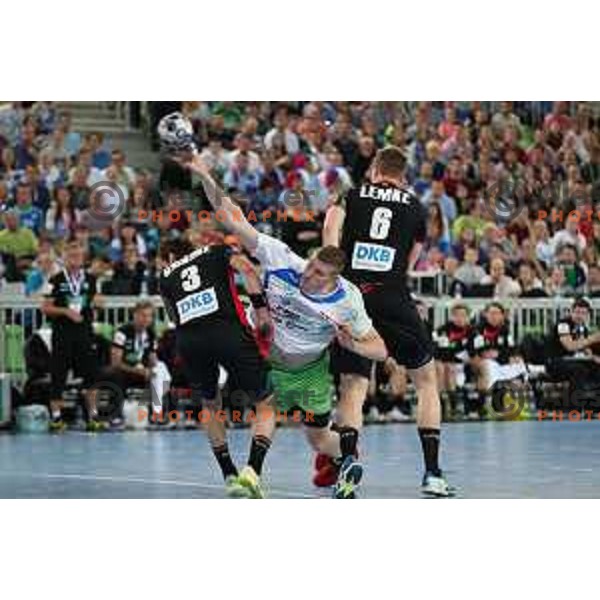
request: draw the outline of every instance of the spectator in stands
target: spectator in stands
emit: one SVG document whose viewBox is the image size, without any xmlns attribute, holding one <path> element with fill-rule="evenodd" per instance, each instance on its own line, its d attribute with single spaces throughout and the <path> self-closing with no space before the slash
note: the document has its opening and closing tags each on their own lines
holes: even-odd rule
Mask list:
<svg viewBox="0 0 600 600">
<path fill-rule="evenodd" d="M 43 212 L 37 206 L 33 206 L 32 202 L 31 189 L 30 185 L 25 183 L 18 183 L 15 195 L 16 205 L 16 209 L 18 213 L 21 226 L 32 230 L 37 236 L 42 226 Z"/>
<path fill-rule="evenodd" d="M 500 103 L 500 110 L 493 115 L 491 123 L 493 129 L 496 135 L 502 135 L 505 130 L 510 126 L 520 129 L 521 125 L 519 117 L 512 111 L 513 103 L 508 101 L 504 101 Z"/>
<path fill-rule="evenodd" d="M 536 277 L 536 271 L 534 266 L 529 261 L 523 261 L 520 265 L 518 271 L 517 283 L 519 284 L 521 291 L 520 297 L 543 297 L 547 295 L 544 290 L 542 281 Z"/>
<path fill-rule="evenodd" d="M 7 208 L 9 203 L 9 198 L 8 187 L 5 181 L 0 178 L 0 213 Z"/>
<path fill-rule="evenodd" d="M 426 251 L 433 247 L 437 248 L 443 255 L 448 255 L 450 248 L 450 240 L 448 228 L 448 224 L 437 201 L 431 201 L 428 207 L 427 234 L 426 241 L 423 247 Z"/>
<path fill-rule="evenodd" d="M 129 194 L 129 190 L 133 189 L 136 181 L 136 178 L 134 169 L 127 165 L 125 153 L 119 149 L 113 149 L 110 155 L 110 164 L 103 173 L 104 177 L 111 181 L 111 175 L 114 175 L 114 180 L 118 185 L 127 190 L 127 197 Z"/>
<path fill-rule="evenodd" d="M 489 224 L 484 215 L 484 205 L 483 200 L 478 198 L 471 201 L 467 209 L 468 213 L 458 216 L 452 225 L 452 233 L 454 240 L 458 240 L 461 236 L 464 229 L 469 229 L 473 231 L 477 240 L 482 238 L 484 230 Z"/>
<path fill-rule="evenodd" d="M 455 200 L 446 194 L 443 180 L 433 180 L 430 190 L 423 195 L 422 202 L 426 207 L 433 202 L 437 202 L 440 206 L 445 219 L 450 224 L 457 218 L 457 209 Z"/>
<path fill-rule="evenodd" d="M 565 274 L 563 269 L 561 266 L 556 265 L 551 270 L 544 284 L 544 288 L 547 296 L 554 297 L 562 297 L 567 296 L 570 291 L 567 285 Z"/>
<path fill-rule="evenodd" d="M 472 246 L 465 249 L 464 257 L 464 261 L 457 269 L 454 276 L 456 280 L 460 282 L 466 288 L 481 284 L 486 276 L 486 273 L 482 266 L 478 265 L 478 250 Z"/>
<path fill-rule="evenodd" d="M 123 202 L 127 203 L 131 194 L 132 186 L 130 187 L 128 183 L 129 179 L 123 176 L 123 172 L 120 172 L 116 166 L 111 164 L 102 174 L 103 180 L 119 188 L 121 197 L 125 200 Z"/>
<path fill-rule="evenodd" d="M 23 170 L 28 166 L 36 164 L 37 160 L 38 149 L 35 142 L 36 140 L 36 129 L 34 121 L 31 117 L 26 117 L 23 122 L 21 133 L 21 138 L 15 149 L 15 165 L 17 169 Z"/>
<path fill-rule="evenodd" d="M 584 235 L 579 230 L 579 225 L 576 220 L 567 218 L 566 223 L 564 228 L 558 230 L 552 238 L 551 243 L 554 249 L 555 257 L 559 253 L 562 246 L 568 244 L 574 246 L 578 252 L 582 252 L 585 247 L 587 242 Z"/>
<path fill-rule="evenodd" d="M 537 220 L 533 222 L 532 231 L 532 242 L 535 246 L 536 258 L 547 268 L 551 267 L 554 262 L 554 248 L 549 236 L 549 232 L 547 224 L 544 220 Z"/>
<path fill-rule="evenodd" d="M 49 280 L 60 271 L 59 267 L 52 251 L 46 250 L 39 253 L 27 275 L 25 286 L 25 291 L 26 295 L 32 295 L 45 293 Z"/>
<path fill-rule="evenodd" d="M 600 265 L 596 264 L 590 265 L 588 270 L 587 289 L 587 295 L 591 297 L 600 297 Z"/>
<path fill-rule="evenodd" d="M 86 147 L 91 151 L 92 155 L 91 163 L 93 167 L 102 171 L 110 165 L 111 161 L 111 156 L 108 150 L 103 145 L 103 135 L 100 133 L 91 133 L 86 138 Z"/>
<path fill-rule="evenodd" d="M 561 246 L 556 256 L 556 264 L 561 267 L 565 277 L 565 284 L 572 294 L 583 292 L 586 279 L 586 272 L 580 261 L 577 246 L 570 244 L 566 244 Z"/>
<path fill-rule="evenodd" d="M 82 171 L 85 175 L 84 182 L 90 187 L 104 179 L 103 175 L 101 170 L 93 166 L 92 162 L 93 158 L 92 151 L 86 147 L 82 147 L 79 152 L 76 163 L 69 171 L 69 182 L 73 184 L 76 174 L 82 177 Z"/>
<path fill-rule="evenodd" d="M 201 157 L 203 161 L 211 171 L 214 177 L 221 180 L 229 167 L 229 160 L 226 152 L 223 147 L 222 140 L 214 138 L 216 139 L 210 139 L 207 146 L 201 151 Z"/>
<path fill-rule="evenodd" d="M 63 183 L 63 174 L 52 152 L 45 148 L 40 154 L 39 159 L 38 172 L 39 182 L 48 190 L 53 190 L 55 186 Z"/>
<path fill-rule="evenodd" d="M 252 149 L 253 141 L 251 137 L 240 133 L 235 137 L 235 149 L 229 153 L 228 160 L 230 169 L 236 165 L 238 165 L 238 157 L 242 154 L 245 158 L 245 170 L 253 174 L 259 173 L 261 168 L 261 160 L 259 154 Z"/>
<path fill-rule="evenodd" d="M 250 198 L 255 196 L 260 186 L 260 167 L 251 168 L 250 164 L 250 155 L 246 152 L 241 152 L 234 155 L 233 162 L 225 174 L 223 180 L 227 191 L 238 193 L 246 198 Z"/>
<path fill-rule="evenodd" d="M 367 136 L 361 136 L 358 141 L 358 151 L 351 167 L 351 176 L 354 181 L 362 181 L 377 151 L 377 147 L 373 137 Z"/>
<path fill-rule="evenodd" d="M 280 139 L 276 142 L 284 147 L 287 154 L 292 156 L 300 151 L 298 136 L 289 128 L 288 108 L 282 107 L 276 110 L 273 122 L 274 127 L 267 132 L 264 139 L 264 145 L 267 150 L 272 150 L 274 146 L 276 137 Z"/>
<path fill-rule="evenodd" d="M 112 295 L 120 295 L 139 296 L 142 292 L 145 285 L 147 294 L 148 277 L 146 265 L 141 259 L 134 244 L 124 247 L 122 260 L 116 263 L 110 288 L 108 293 Z"/>
<path fill-rule="evenodd" d="M 110 247 L 110 256 L 111 260 L 116 261 L 122 260 L 125 248 L 131 246 L 135 247 L 138 256 L 145 259 L 147 255 L 147 249 L 145 241 L 143 237 L 137 230 L 134 223 L 130 222 L 124 222 L 120 227 L 118 226 L 115 231 L 115 236 L 112 241 Z"/>
<path fill-rule="evenodd" d="M 3 261 L 6 267 L 5 278 L 9 281 L 23 281 L 25 273 L 32 263 L 38 248 L 38 240 L 33 231 L 20 225 L 19 221 L 20 217 L 18 210 L 14 209 L 9 209 L 4 215 L 4 222 L 5 228 L 0 231 L 0 252 L 3 256 Z"/>
<path fill-rule="evenodd" d="M 504 299 L 519 296 L 521 292 L 519 284 L 513 279 L 505 273 L 505 262 L 500 258 L 495 258 L 490 263 L 489 270 L 489 274 L 485 276 L 481 281 L 482 285 L 494 285 L 494 292 L 493 294 L 495 298 Z"/>
<path fill-rule="evenodd" d="M 54 198 L 46 215 L 45 229 L 53 238 L 68 238 L 73 231 L 77 222 L 76 214 L 71 199 L 71 191 L 65 186 L 61 185 L 54 188 L 53 198 Z"/>
</svg>

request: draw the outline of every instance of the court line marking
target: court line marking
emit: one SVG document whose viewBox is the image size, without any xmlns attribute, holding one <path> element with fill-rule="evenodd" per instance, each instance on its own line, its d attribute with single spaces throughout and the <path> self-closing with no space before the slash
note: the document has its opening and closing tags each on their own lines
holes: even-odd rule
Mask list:
<svg viewBox="0 0 600 600">
<path fill-rule="evenodd" d="M 7 477 L 15 476 L 48 479 L 54 479 L 92 481 L 102 481 L 122 483 L 137 483 L 155 485 L 170 485 L 180 487 L 192 487 L 204 489 L 212 489 L 224 491 L 223 485 L 179 480 L 150 479 L 135 477 L 105 476 L 99 475 L 66 474 L 36 473 L 20 473 L 0 472 L 0 476 Z M 291 498 L 300 499 L 320 499 L 320 496 L 313 495 L 276 488 L 268 488 L 267 491 L 279 495 Z"/>
</svg>

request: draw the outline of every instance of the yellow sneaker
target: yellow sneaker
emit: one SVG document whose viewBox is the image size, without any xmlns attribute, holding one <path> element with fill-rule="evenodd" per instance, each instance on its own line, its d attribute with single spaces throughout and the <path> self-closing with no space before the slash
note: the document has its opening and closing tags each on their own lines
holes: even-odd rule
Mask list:
<svg viewBox="0 0 600 600">
<path fill-rule="evenodd" d="M 251 466 L 247 465 L 241 471 L 237 478 L 237 483 L 243 487 L 248 491 L 249 495 L 248 497 L 254 499 L 261 499 L 266 498 L 261 483 L 260 478 Z"/>
<path fill-rule="evenodd" d="M 227 497 L 234 499 L 251 498 L 249 489 L 243 485 L 239 481 L 239 475 L 231 475 L 226 478 L 225 484 L 225 488 Z"/>
<path fill-rule="evenodd" d="M 105 430 L 105 426 L 104 423 L 95 419 L 91 419 L 87 422 L 86 426 L 86 430 L 89 432 L 101 432 Z"/>
</svg>

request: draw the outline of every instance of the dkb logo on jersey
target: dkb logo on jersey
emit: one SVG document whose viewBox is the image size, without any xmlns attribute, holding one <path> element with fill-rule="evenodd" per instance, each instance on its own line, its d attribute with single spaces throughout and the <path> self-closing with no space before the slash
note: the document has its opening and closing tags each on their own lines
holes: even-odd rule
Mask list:
<svg viewBox="0 0 600 600">
<path fill-rule="evenodd" d="M 176 305 L 180 320 L 181 325 L 193 319 L 211 314 L 218 310 L 219 306 L 214 287 L 186 296 L 183 300 L 178 301 Z"/>
<path fill-rule="evenodd" d="M 396 250 L 390 247 L 367 243 L 355 243 L 352 259 L 352 268 L 356 270 L 365 270 L 382 272 L 391 271 L 395 256 Z"/>
</svg>

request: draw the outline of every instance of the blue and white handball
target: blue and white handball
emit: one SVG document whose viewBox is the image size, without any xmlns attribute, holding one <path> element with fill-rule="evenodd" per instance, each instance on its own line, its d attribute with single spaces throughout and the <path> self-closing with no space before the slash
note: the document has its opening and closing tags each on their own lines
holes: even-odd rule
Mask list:
<svg viewBox="0 0 600 600">
<path fill-rule="evenodd" d="M 187 117 L 180 112 L 174 112 L 162 118 L 158 124 L 157 131 L 160 141 L 162 150 L 169 153 L 188 151 L 196 152 L 197 150 L 194 140 L 194 135 L 192 123 Z"/>
</svg>

